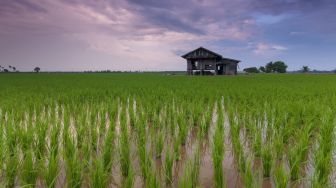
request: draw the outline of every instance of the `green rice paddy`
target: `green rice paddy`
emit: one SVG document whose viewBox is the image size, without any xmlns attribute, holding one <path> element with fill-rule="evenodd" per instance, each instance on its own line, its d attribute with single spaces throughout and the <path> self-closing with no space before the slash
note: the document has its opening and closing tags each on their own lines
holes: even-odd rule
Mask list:
<svg viewBox="0 0 336 188">
<path fill-rule="evenodd" d="M 44 74 L 27 74 L 0 74 L 0 187 L 162 187 L 275 187 L 279 188 L 294 187 L 336 187 L 336 182 L 336 75 L 288 74 L 273 74 L 226 76 L 192 76 L 143 73 L 135 74 Z"/>
</svg>

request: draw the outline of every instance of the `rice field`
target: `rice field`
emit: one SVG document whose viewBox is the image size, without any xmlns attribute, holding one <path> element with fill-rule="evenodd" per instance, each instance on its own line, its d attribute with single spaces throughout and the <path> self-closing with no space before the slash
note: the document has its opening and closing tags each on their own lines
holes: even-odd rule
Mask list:
<svg viewBox="0 0 336 188">
<path fill-rule="evenodd" d="M 206 76 L 193 77 L 181 75 L 170 76 L 161 74 L 59 74 L 0 74 L 0 187 L 126 187 L 179 187 L 183 188 L 196 187 L 266 187 L 284 188 L 289 187 L 336 187 L 336 75 L 275 75 L 277 74 L 222 77 Z"/>
</svg>

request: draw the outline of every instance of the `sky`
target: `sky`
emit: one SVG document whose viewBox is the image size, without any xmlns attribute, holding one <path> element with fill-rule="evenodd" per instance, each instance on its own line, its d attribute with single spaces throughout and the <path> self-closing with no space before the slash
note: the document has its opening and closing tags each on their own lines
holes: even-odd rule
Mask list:
<svg viewBox="0 0 336 188">
<path fill-rule="evenodd" d="M 297 70 L 306 65 L 312 69 L 327 70 L 336 69 L 336 0 L 330 0 L 0 0 L 0 65 L 7 66 L 11 65 L 22 71 L 32 71 L 37 65 L 43 71 L 74 71 L 97 70 L 146 71 L 163 71 L 186 70 L 186 61 L 180 56 L 201 46 L 227 57 L 240 60 L 239 69 L 256 66 L 258 67 L 272 61 L 282 60 L 287 64 L 289 70 Z"/>
</svg>

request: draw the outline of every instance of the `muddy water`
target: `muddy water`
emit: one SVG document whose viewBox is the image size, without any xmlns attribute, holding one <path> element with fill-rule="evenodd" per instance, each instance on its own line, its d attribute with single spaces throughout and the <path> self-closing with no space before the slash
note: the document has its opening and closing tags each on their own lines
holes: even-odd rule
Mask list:
<svg viewBox="0 0 336 188">
<path fill-rule="evenodd" d="M 202 148 L 202 155 L 203 157 L 201 161 L 200 174 L 199 178 L 199 182 L 201 187 L 210 187 L 208 188 L 214 187 L 213 179 L 213 175 L 214 171 L 212 163 L 211 153 L 209 149 L 210 148 Z"/>
</svg>

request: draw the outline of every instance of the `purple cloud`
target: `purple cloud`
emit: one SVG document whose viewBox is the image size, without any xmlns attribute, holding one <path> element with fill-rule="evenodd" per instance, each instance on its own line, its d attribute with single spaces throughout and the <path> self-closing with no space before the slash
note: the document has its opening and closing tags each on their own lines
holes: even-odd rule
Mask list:
<svg viewBox="0 0 336 188">
<path fill-rule="evenodd" d="M 178 54 L 200 46 L 205 46 L 224 54 L 243 60 L 242 67 L 268 62 L 269 58 L 300 59 L 299 55 L 291 54 L 293 50 L 311 51 L 321 49 L 325 46 L 335 46 L 336 15 L 336 1 L 332 0 L 189 0 L 182 1 L 178 0 L 159 1 L 155 0 L 112 0 L 108 1 L 98 0 L 5 0 L 0 2 L 0 50 L 0 64 L 14 64 L 20 68 L 29 70 L 37 61 L 53 70 L 57 60 L 62 58 L 63 62 L 57 61 L 60 70 L 85 70 L 94 67 L 96 60 L 100 61 L 95 69 L 164 69 L 184 69 L 183 59 L 179 58 Z M 306 62 L 306 58 L 302 58 L 302 64 L 299 60 L 288 67 L 293 69 Z M 323 50 L 322 54 L 331 58 L 336 58 Z M 322 67 L 331 67 L 331 63 L 325 62 Z M 308 62 L 313 65 L 314 61 Z"/>
</svg>

